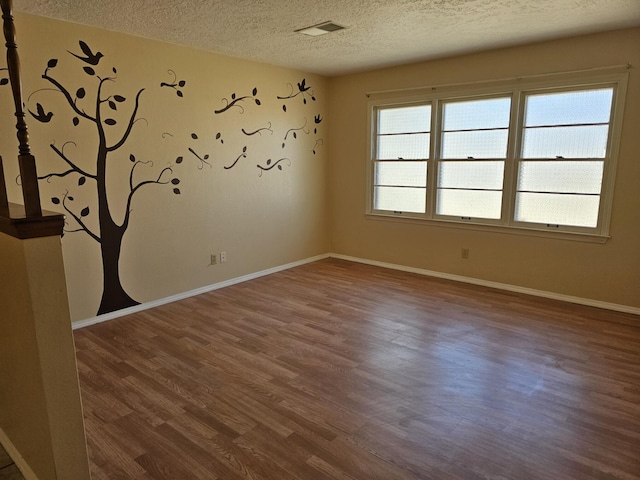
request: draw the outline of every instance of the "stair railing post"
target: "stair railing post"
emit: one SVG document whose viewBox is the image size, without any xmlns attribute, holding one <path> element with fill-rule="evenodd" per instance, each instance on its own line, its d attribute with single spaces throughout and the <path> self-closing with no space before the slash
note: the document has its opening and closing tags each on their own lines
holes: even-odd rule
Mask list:
<svg viewBox="0 0 640 480">
<path fill-rule="evenodd" d="M 7 66 L 16 110 L 15 115 L 17 119 L 17 136 L 19 143 L 19 153 L 18 158 L 26 217 L 38 217 L 42 215 L 37 175 L 34 156 L 30 153 L 28 129 L 25 120 L 25 115 L 22 97 L 22 88 L 20 76 L 20 62 L 17 50 L 15 25 L 12 14 L 12 0 L 0 0 L 0 5 L 2 10 L 3 28 L 7 51 Z"/>
</svg>

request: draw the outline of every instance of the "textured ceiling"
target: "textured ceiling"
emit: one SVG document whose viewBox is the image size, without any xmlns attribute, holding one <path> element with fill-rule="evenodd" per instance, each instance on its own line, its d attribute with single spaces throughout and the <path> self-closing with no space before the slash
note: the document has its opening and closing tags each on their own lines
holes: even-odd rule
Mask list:
<svg viewBox="0 0 640 480">
<path fill-rule="evenodd" d="M 497 47 L 593 32 L 640 25 L 640 0 L 295 0 L 48 0 L 13 0 L 15 10 L 199 48 L 229 55 L 303 70 L 330 76 L 357 71 Z M 329 20 L 345 26 L 345 30 L 317 37 L 307 37 L 293 32 L 298 29 Z"/>
</svg>

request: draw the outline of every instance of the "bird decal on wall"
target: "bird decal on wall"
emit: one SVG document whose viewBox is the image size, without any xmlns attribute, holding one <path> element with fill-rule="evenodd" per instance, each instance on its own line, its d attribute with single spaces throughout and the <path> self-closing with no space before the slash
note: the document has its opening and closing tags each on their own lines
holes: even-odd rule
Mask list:
<svg viewBox="0 0 640 480">
<path fill-rule="evenodd" d="M 43 106 L 39 103 L 38 102 L 36 106 L 37 112 L 37 114 L 36 114 L 30 110 L 29 111 L 30 114 L 37 120 L 43 123 L 48 123 L 51 119 L 53 116 L 53 112 L 47 112 L 45 113 Z"/>
<path fill-rule="evenodd" d="M 90 65 L 95 66 L 98 64 L 103 55 L 101 52 L 97 52 L 94 54 L 91 49 L 84 41 L 80 40 L 79 45 L 82 51 L 85 55 L 84 57 L 76 54 L 70 51 L 68 51 L 70 54 L 79 59 Z"/>
</svg>

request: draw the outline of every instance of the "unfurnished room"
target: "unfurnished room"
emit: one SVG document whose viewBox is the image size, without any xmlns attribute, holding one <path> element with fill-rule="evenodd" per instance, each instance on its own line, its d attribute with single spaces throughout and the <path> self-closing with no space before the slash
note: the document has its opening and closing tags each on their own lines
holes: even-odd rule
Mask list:
<svg viewBox="0 0 640 480">
<path fill-rule="evenodd" d="M 0 67 L 0 480 L 574 480 L 640 480 L 640 0 L 493 0 L 301 1 L 1 0 L 5 48 Z"/>
</svg>

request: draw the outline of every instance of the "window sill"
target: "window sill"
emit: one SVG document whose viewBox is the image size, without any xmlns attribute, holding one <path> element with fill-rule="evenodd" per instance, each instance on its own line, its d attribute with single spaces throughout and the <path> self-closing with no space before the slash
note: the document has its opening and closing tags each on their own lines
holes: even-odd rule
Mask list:
<svg viewBox="0 0 640 480">
<path fill-rule="evenodd" d="M 470 223 L 447 220 L 443 220 L 427 219 L 419 217 L 413 217 L 407 214 L 402 215 L 378 213 L 366 213 L 365 218 L 369 220 L 405 223 L 433 227 L 481 231 L 495 233 L 538 237 L 562 240 L 602 244 L 606 243 L 610 236 L 606 235 L 572 232 L 561 232 L 515 226 L 505 226 L 492 224 Z"/>
</svg>

